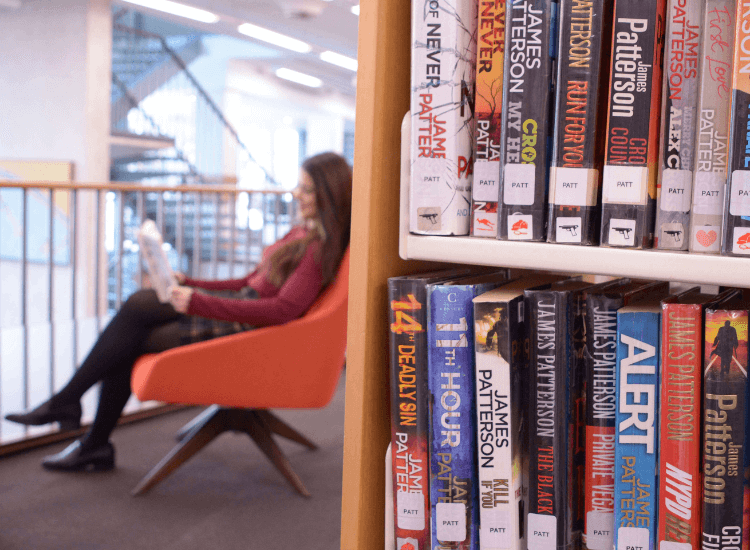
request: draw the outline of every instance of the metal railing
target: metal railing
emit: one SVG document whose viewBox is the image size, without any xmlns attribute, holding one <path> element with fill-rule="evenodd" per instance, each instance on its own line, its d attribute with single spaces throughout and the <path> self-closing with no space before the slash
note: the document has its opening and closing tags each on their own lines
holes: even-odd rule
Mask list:
<svg viewBox="0 0 750 550">
<path fill-rule="evenodd" d="M 246 190 L 224 185 L 150 186 L 116 183 L 95 184 L 0 181 L 0 419 L 8 412 L 24 409 L 42 402 L 67 381 L 113 313 L 129 295 L 140 287 L 143 272 L 135 234 L 145 218 L 153 219 L 161 231 L 172 267 L 195 278 L 212 279 L 237 278 L 252 270 L 260 260 L 265 247 L 284 235 L 295 221 L 296 207 L 288 190 Z M 54 431 L 54 427 L 27 429 L 5 421 L 0 421 L 0 445 Z M 93 416 L 95 395 L 90 392 L 84 400 L 84 420 Z M 132 401 L 126 411 L 138 410 L 142 405 Z"/>
</svg>

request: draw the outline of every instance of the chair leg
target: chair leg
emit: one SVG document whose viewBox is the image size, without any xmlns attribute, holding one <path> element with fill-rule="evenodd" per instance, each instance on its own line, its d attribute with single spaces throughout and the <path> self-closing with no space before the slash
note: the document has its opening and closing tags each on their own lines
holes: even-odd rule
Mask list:
<svg viewBox="0 0 750 550">
<path fill-rule="evenodd" d="M 294 429 L 268 410 L 256 410 L 257 414 L 268 424 L 272 432 L 278 435 L 301 444 L 313 450 L 318 449 L 317 445 L 295 430 Z"/>
<path fill-rule="evenodd" d="M 245 432 L 253 439 L 260 449 L 270 460 L 273 464 L 299 493 L 307 498 L 311 496 L 301 480 L 293 470 L 290 464 L 273 439 L 271 427 L 257 411 L 249 411 L 251 414 L 246 417 L 242 427 Z"/>
<path fill-rule="evenodd" d="M 141 481 L 130 494 L 136 496 L 144 494 L 168 476 L 217 436 L 231 428 L 230 421 L 225 410 L 217 408 L 208 416 L 203 413 L 199 415 L 201 422 L 193 426 L 183 438 Z"/>
<path fill-rule="evenodd" d="M 175 438 L 178 442 L 184 439 L 192 429 L 199 425 L 203 424 L 205 419 L 211 416 L 219 409 L 219 405 L 211 405 L 186 424 L 176 433 Z"/>
</svg>

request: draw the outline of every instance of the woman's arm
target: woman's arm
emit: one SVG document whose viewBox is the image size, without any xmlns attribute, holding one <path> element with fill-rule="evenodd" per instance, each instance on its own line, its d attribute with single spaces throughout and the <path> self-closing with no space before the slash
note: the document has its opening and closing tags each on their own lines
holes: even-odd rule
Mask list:
<svg viewBox="0 0 750 550">
<path fill-rule="evenodd" d="M 241 300 L 220 298 L 197 292 L 193 292 L 188 309 L 188 314 L 225 321 L 246 323 L 256 326 L 264 326 L 281 324 L 300 317 L 313 303 L 322 289 L 322 275 L 320 267 L 314 258 L 317 247 L 313 245 L 308 247 L 305 255 L 296 269 L 286 280 L 275 296 L 250 300 Z"/>
<path fill-rule="evenodd" d="M 186 277 L 182 285 L 197 288 L 202 288 L 208 290 L 225 290 L 238 291 L 247 285 L 247 281 L 255 272 L 255 271 L 242 278 L 238 279 L 218 280 L 202 280 Z"/>
</svg>

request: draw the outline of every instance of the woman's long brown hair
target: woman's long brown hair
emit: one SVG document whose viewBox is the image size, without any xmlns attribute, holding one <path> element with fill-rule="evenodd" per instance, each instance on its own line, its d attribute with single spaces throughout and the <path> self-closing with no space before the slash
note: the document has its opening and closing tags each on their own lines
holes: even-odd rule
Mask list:
<svg viewBox="0 0 750 550">
<path fill-rule="evenodd" d="M 290 242 L 273 253 L 269 259 L 268 280 L 276 286 L 281 286 L 286 279 L 296 268 L 304 256 L 308 246 L 316 239 L 320 239 L 321 245 L 317 259 L 321 265 L 324 285 L 329 284 L 334 278 L 343 255 L 349 244 L 351 215 L 352 170 L 345 159 L 336 153 L 328 152 L 310 157 L 302 164 L 302 168 L 311 178 L 315 186 L 316 201 L 320 231 L 311 231 L 302 239 Z"/>
</svg>

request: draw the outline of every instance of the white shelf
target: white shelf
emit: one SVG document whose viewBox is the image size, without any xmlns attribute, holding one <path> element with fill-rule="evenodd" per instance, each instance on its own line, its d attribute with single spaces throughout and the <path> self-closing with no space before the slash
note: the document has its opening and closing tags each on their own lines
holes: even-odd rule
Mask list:
<svg viewBox="0 0 750 550">
<path fill-rule="evenodd" d="M 410 259 L 493 266 L 538 269 L 543 270 L 616 276 L 621 276 L 691 283 L 743 287 L 750 287 L 750 260 L 744 258 L 681 253 L 652 250 L 640 250 L 564 245 L 559 244 L 494 240 L 485 238 L 421 236 L 408 234 L 401 236 L 400 256 L 404 259 Z"/>
<path fill-rule="evenodd" d="M 591 274 L 621 277 L 630 277 L 705 285 L 718 285 L 750 288 L 750 258 L 722 256 L 653 250 L 642 250 L 555 244 L 540 242 L 502 241 L 488 238 L 410 235 L 408 218 L 409 150 L 402 146 L 399 245 L 399 256 L 405 260 L 420 260 L 491 266 L 534 269 L 579 274 Z M 402 144 L 407 143 L 410 129 L 410 118 L 407 112 L 402 124 Z"/>
</svg>

